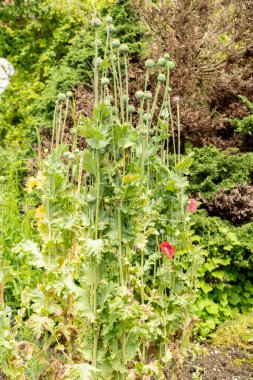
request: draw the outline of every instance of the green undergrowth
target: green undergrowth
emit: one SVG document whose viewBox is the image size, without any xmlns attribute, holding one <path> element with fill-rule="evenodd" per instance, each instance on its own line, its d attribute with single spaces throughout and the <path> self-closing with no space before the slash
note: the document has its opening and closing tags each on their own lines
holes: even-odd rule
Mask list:
<svg viewBox="0 0 253 380">
<path fill-rule="evenodd" d="M 189 190 L 193 195 L 200 194 L 208 199 L 213 199 L 218 191 L 222 188 L 230 189 L 237 186 L 239 184 L 250 184 L 252 180 L 251 176 L 253 171 L 253 153 L 249 153 L 243 154 L 236 148 L 225 151 L 222 151 L 215 147 L 211 146 L 206 146 L 202 148 L 194 148 L 194 162 L 190 177 L 190 183 Z"/>
<path fill-rule="evenodd" d="M 238 318 L 227 321 L 220 325 L 216 331 L 212 336 L 212 341 L 213 345 L 218 347 L 225 348 L 229 348 L 234 347 L 244 349 L 248 349 L 252 350 L 253 338 L 253 314 L 251 313 L 245 315 L 240 315 Z"/>
<path fill-rule="evenodd" d="M 200 268 L 200 275 L 198 295 L 198 299 L 196 303 L 196 311 L 201 319 L 198 326 L 198 330 L 201 336 L 207 336 L 222 322 L 241 313 L 247 314 L 252 309 L 253 301 L 252 271 L 253 263 L 252 259 L 253 247 L 253 223 L 248 223 L 238 226 L 232 224 L 217 217 L 209 217 L 206 211 L 200 210 L 194 217 L 193 226 L 196 236 L 196 240 L 204 249 L 205 261 L 204 265 Z"/>
</svg>

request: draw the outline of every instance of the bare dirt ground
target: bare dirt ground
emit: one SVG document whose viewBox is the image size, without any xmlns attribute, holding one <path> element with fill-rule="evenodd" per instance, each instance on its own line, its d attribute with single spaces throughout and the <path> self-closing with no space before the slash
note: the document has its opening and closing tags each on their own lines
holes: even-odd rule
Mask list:
<svg viewBox="0 0 253 380">
<path fill-rule="evenodd" d="M 224 350 L 213 347 L 205 347 L 207 351 L 206 354 L 197 356 L 196 359 L 190 358 L 185 362 L 183 370 L 183 380 L 253 380 L 253 350 L 244 350 L 233 348 L 232 347 Z"/>
</svg>

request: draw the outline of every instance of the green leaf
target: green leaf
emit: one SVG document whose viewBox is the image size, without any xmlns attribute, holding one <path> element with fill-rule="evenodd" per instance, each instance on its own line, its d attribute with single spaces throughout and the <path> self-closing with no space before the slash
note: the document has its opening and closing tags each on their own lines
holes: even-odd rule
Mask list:
<svg viewBox="0 0 253 380">
<path fill-rule="evenodd" d="M 176 171 L 180 171 L 182 172 L 186 171 L 190 168 L 194 161 L 193 154 L 190 154 L 182 159 L 181 161 L 176 164 L 175 169 Z"/>
<path fill-rule="evenodd" d="M 232 293 L 229 298 L 229 302 L 233 305 L 235 306 L 239 303 L 241 302 L 241 298 L 238 294 L 234 293 Z"/>
<path fill-rule="evenodd" d="M 198 287 L 203 290 L 203 291 L 205 294 L 213 290 L 213 288 L 207 283 L 203 280 L 200 280 L 199 283 Z"/>
<path fill-rule="evenodd" d="M 86 149 L 83 153 L 83 166 L 86 171 L 94 175 L 95 176 L 97 176 L 98 172 L 98 162 L 96 158 L 95 160 L 93 153 L 90 151 Z"/>
<path fill-rule="evenodd" d="M 209 314 L 213 314 L 215 315 L 219 314 L 218 304 L 217 304 L 213 302 L 211 304 L 206 307 L 206 311 L 207 310 Z"/>
</svg>

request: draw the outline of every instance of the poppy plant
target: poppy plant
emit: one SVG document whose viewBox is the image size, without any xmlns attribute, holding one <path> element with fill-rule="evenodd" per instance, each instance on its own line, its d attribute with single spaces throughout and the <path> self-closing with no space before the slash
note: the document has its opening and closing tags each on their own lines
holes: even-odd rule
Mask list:
<svg viewBox="0 0 253 380">
<path fill-rule="evenodd" d="M 197 209 L 197 201 L 195 199 L 191 198 L 189 200 L 189 204 L 187 209 L 189 213 L 190 212 L 195 212 Z"/>
<path fill-rule="evenodd" d="M 162 252 L 166 254 L 169 259 L 172 259 L 174 256 L 176 248 L 171 245 L 168 241 L 167 241 L 160 243 L 160 248 Z"/>
</svg>

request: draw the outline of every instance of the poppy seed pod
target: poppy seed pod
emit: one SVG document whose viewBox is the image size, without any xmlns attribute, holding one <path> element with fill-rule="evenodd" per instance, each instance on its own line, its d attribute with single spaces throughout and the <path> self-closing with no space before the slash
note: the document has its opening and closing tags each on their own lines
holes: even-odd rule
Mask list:
<svg viewBox="0 0 253 380">
<path fill-rule="evenodd" d="M 100 39 L 96 39 L 94 42 L 94 46 L 97 46 L 98 47 L 102 46 L 102 40 Z"/>
<path fill-rule="evenodd" d="M 168 60 L 170 59 L 170 54 L 169 53 L 165 53 L 164 56 L 165 59 Z"/>
<path fill-rule="evenodd" d="M 70 134 L 73 136 L 77 135 L 77 130 L 75 128 L 71 128 L 70 130 Z"/>
<path fill-rule="evenodd" d="M 165 58 L 163 57 L 162 57 L 158 59 L 157 64 L 157 65 L 161 67 L 165 67 L 166 66 L 166 62 L 167 62 Z"/>
<path fill-rule="evenodd" d="M 120 44 L 120 40 L 118 39 L 113 39 L 112 42 L 112 48 L 119 48 Z"/>
<path fill-rule="evenodd" d="M 105 77 L 104 77 L 102 78 L 101 79 L 101 85 L 109 85 L 110 81 L 109 78 Z"/>
<path fill-rule="evenodd" d="M 143 116 L 143 121 L 150 121 L 151 119 L 151 114 L 149 113 L 145 113 Z"/>
<path fill-rule="evenodd" d="M 73 153 L 69 153 L 68 155 L 68 159 L 72 161 L 75 161 L 75 155 Z"/>
<path fill-rule="evenodd" d="M 177 64 L 173 61 L 168 61 L 167 64 L 167 68 L 168 66 L 169 70 L 173 71 L 175 69 L 176 65 Z"/>
<path fill-rule="evenodd" d="M 144 136 L 146 135 L 148 131 L 147 128 L 142 128 L 140 131 L 141 135 Z"/>
<path fill-rule="evenodd" d="M 152 98 L 152 92 L 150 91 L 145 91 L 144 94 L 144 99 L 147 100 L 151 100 Z"/>
<path fill-rule="evenodd" d="M 91 22 L 92 27 L 97 28 L 101 25 L 101 20 L 98 18 L 93 18 Z"/>
<path fill-rule="evenodd" d="M 107 16 L 106 18 L 106 22 L 107 24 L 111 24 L 113 20 L 111 16 Z"/>
<path fill-rule="evenodd" d="M 166 82 L 166 76 L 164 74 L 160 73 L 157 78 L 158 82 L 162 83 L 165 82 Z"/>
<path fill-rule="evenodd" d="M 123 95 L 122 97 L 123 101 L 123 103 L 127 103 L 129 101 L 129 97 L 127 95 Z"/>
<path fill-rule="evenodd" d="M 113 108 L 112 106 L 112 114 L 115 116 L 118 114 L 119 110 L 115 105 Z"/>
<path fill-rule="evenodd" d="M 106 33 L 107 31 L 110 35 L 111 34 L 115 33 L 115 29 L 116 30 L 114 26 L 115 25 L 109 24 L 111 25 L 107 25 L 106 28 Z"/>
<path fill-rule="evenodd" d="M 128 53 L 129 52 L 129 48 L 127 44 L 121 44 L 119 48 L 119 52 L 123 53 L 124 54 Z"/>
<path fill-rule="evenodd" d="M 63 93 L 59 93 L 57 97 L 58 101 L 62 102 L 66 100 L 66 95 Z"/>
<path fill-rule="evenodd" d="M 67 98 L 71 98 L 73 96 L 73 92 L 72 91 L 68 91 L 66 94 L 66 95 Z"/>
<path fill-rule="evenodd" d="M 149 59 L 148 58 L 145 62 L 145 68 L 149 69 L 153 68 L 155 64 L 154 64 L 153 60 Z"/>
<path fill-rule="evenodd" d="M 136 99 L 138 99 L 139 100 L 144 98 L 144 92 L 140 90 L 138 90 L 135 94 Z"/>
<path fill-rule="evenodd" d="M 136 112 L 136 110 L 135 106 L 131 105 L 129 105 L 128 107 L 128 111 L 131 115 L 132 114 Z"/>
<path fill-rule="evenodd" d="M 103 61 L 104 60 L 100 57 L 98 57 L 96 61 L 96 59 L 93 60 L 93 65 L 99 67 L 100 67 Z"/>
</svg>

